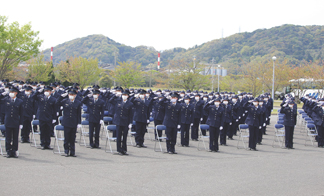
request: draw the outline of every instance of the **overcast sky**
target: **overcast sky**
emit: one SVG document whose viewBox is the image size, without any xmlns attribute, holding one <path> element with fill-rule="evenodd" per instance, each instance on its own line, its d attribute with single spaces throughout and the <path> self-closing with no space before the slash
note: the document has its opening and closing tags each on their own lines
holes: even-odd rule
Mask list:
<svg viewBox="0 0 324 196">
<path fill-rule="evenodd" d="M 324 0 L 274 0 L 270 1 L 262 0 L 239 0 L 235 1 L 225 0 L 200 0 L 196 1 L 190 0 L 117 0 L 51 0 L 6 0 L 0 3 L 0 15 L 9 16 L 9 22 L 18 21 L 21 25 L 31 22 L 33 29 L 40 32 L 39 37 L 44 40 L 41 49 L 45 49 L 73 39 L 93 34 L 102 34 L 118 42 L 135 47 L 141 45 L 152 46 L 158 50 L 163 50 L 178 47 L 187 48 L 222 37 L 226 37 L 239 32 L 251 32 L 257 29 L 274 27 L 284 24 L 307 25 L 324 25 Z"/>
</svg>

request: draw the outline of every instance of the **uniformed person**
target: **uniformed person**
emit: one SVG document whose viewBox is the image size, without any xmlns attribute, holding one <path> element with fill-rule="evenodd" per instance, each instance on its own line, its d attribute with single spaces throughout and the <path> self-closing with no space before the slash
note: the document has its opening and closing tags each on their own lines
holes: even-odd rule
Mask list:
<svg viewBox="0 0 324 196">
<path fill-rule="evenodd" d="M 217 98 L 214 100 L 212 100 L 208 102 L 209 103 L 204 106 L 204 109 L 208 114 L 207 124 L 209 125 L 210 143 L 209 148 L 209 152 L 218 152 L 219 150 L 218 140 L 219 136 L 219 132 L 223 130 L 224 120 L 224 108 L 220 106 L 221 102 L 221 100 Z"/>
<path fill-rule="evenodd" d="M 230 132 L 232 124 L 232 107 L 229 103 L 229 99 L 227 97 L 223 99 L 222 106 L 224 110 L 224 116 L 223 120 L 224 120 L 223 128 L 224 129 L 220 130 L 220 144 L 226 146 L 227 146 L 226 141 L 226 137 L 229 132 Z"/>
<path fill-rule="evenodd" d="M 49 86 L 48 86 L 43 89 L 42 88 L 32 95 L 32 96 L 38 104 L 38 116 L 40 127 L 41 134 L 40 134 L 42 150 L 48 149 L 52 149 L 50 146 L 51 141 L 50 137 L 53 129 L 53 123 L 55 123 L 57 108 L 55 102 L 56 104 L 56 99 L 50 95 L 53 89 Z M 44 95 L 43 93 L 44 90 Z"/>
<path fill-rule="evenodd" d="M 1 102 L 4 102 L 5 106 L 4 108 L 5 112 L 5 118 L 4 122 L 6 129 L 6 146 L 7 158 L 14 157 L 14 158 L 18 158 L 16 152 L 18 149 L 18 141 L 19 129 L 22 129 L 23 125 L 23 108 L 22 106 L 23 102 L 21 99 L 17 98 L 17 93 L 18 95 L 19 91 L 16 87 L 11 87 L 9 94 L 9 97 L 4 97 L 7 93 L 8 92 L 4 92 L 1 96 Z"/>
<path fill-rule="evenodd" d="M 281 108 L 280 113 L 285 114 L 284 117 L 285 135 L 285 147 L 288 149 L 294 149 L 293 146 L 293 140 L 294 128 L 296 124 L 297 112 L 297 108 L 294 108 L 295 103 L 292 101 L 288 101 L 287 99 L 287 103 L 283 104 Z"/>
<path fill-rule="evenodd" d="M 239 123 L 241 117 L 240 116 L 242 113 L 242 107 L 238 99 L 238 96 L 234 95 L 232 98 L 232 124 L 230 132 L 228 134 L 228 139 L 233 140 L 233 135 L 236 135 Z"/>
<path fill-rule="evenodd" d="M 78 127 L 81 127 L 81 105 L 82 105 L 80 101 L 76 100 L 77 93 L 76 89 L 72 89 L 67 93 L 62 94 L 56 101 L 56 105 L 63 106 L 63 116 L 62 123 L 61 123 L 64 127 L 64 143 L 65 155 L 66 157 L 73 156 L 71 157 L 76 157 L 75 152 L 75 145 L 76 131 Z"/>
<path fill-rule="evenodd" d="M 19 98 L 22 99 L 23 103 L 23 115 L 24 119 L 23 123 L 23 127 L 21 131 L 21 142 L 24 143 L 29 143 L 30 141 L 29 136 L 31 129 L 31 121 L 32 121 L 35 114 L 35 108 L 34 110 L 35 104 L 35 100 L 33 96 L 32 98 L 32 92 L 33 88 L 30 86 L 26 86 L 25 89 L 24 93 L 20 93 Z"/>
<path fill-rule="evenodd" d="M 6 106 L 5 101 L 2 101 L 0 104 L 0 123 L 3 124 L 4 124 L 5 116 L 5 108 Z M 3 93 L 3 98 L 9 98 L 9 90 L 10 92 L 11 84 L 9 83 L 4 83 L 4 87 L 2 91 L 0 92 Z M 2 130 L 2 135 L 5 136 L 5 132 L 6 131 Z"/>
<path fill-rule="evenodd" d="M 255 100 L 250 100 L 244 104 L 244 110 L 247 111 L 247 117 L 245 121 L 245 122 L 249 127 L 249 146 L 250 150 L 252 150 L 257 151 L 256 147 L 257 131 L 261 131 L 260 118 L 260 109 L 258 106 L 259 100 L 257 99 L 253 99 Z"/>
<path fill-rule="evenodd" d="M 263 100 L 259 100 L 260 117 L 260 122 L 261 130 L 257 131 L 257 144 L 261 145 L 262 144 L 263 134 L 264 132 L 265 134 L 266 124 L 266 117 L 267 113 L 266 112 L 267 110 L 265 106 L 264 107 L 264 102 Z M 261 95 L 261 99 L 263 98 Z"/>
<path fill-rule="evenodd" d="M 89 118 L 89 133 L 90 147 L 93 148 L 100 148 L 99 145 L 100 130 L 101 126 L 103 123 L 104 112 L 105 106 L 105 102 L 101 99 L 99 99 L 100 91 L 98 90 L 94 90 L 93 93 L 90 93 L 82 99 L 82 103 L 86 105 L 87 107 L 87 111 L 89 115 L 88 120 Z M 93 142 L 93 137 L 95 138 L 95 142 Z"/>
<path fill-rule="evenodd" d="M 190 98 L 189 96 L 185 96 L 184 99 L 184 103 L 181 104 L 181 146 L 184 147 L 189 147 L 189 137 L 190 126 L 194 125 L 193 124 L 193 106 L 194 105 L 190 104 Z"/>
<path fill-rule="evenodd" d="M 196 93 L 191 102 L 194 108 L 193 111 L 193 126 L 191 128 L 191 139 L 195 141 L 198 141 L 198 133 L 200 121 L 202 120 L 203 114 L 203 108 L 204 104 L 203 100 L 200 99 L 200 95 L 195 92 Z M 204 135 L 207 133 L 203 133 Z"/>
<path fill-rule="evenodd" d="M 158 125 L 162 125 L 165 114 L 165 111 L 164 107 L 158 102 L 164 97 L 161 94 L 157 94 L 158 96 L 154 98 L 153 103 L 152 118 L 153 116 L 154 122 L 154 126 L 156 127 Z M 161 137 L 162 135 L 162 130 L 158 130 L 158 136 Z M 155 139 L 157 139 L 156 132 L 154 132 L 155 136 Z"/>
<path fill-rule="evenodd" d="M 116 143 L 117 147 L 117 151 L 119 155 L 128 155 L 127 150 L 127 140 L 128 130 L 132 128 L 133 116 L 133 112 L 132 107 L 133 109 L 133 104 L 129 99 L 129 94 L 130 94 L 128 90 L 125 90 L 120 98 L 115 96 L 111 99 L 111 103 L 116 105 L 116 108 L 113 122 L 116 126 L 117 141 Z"/>
<path fill-rule="evenodd" d="M 163 98 L 159 103 L 164 107 L 165 111 L 165 116 L 162 124 L 166 126 L 165 134 L 166 132 L 166 141 L 167 153 L 172 154 L 177 154 L 175 151 L 175 146 L 176 142 L 177 132 L 181 127 L 181 104 L 176 102 L 178 101 L 179 96 L 177 93 L 173 93 L 170 95 L 170 99 Z"/>
<path fill-rule="evenodd" d="M 153 102 L 153 99 L 149 99 L 145 98 L 145 94 L 146 92 L 145 90 L 141 90 L 138 98 L 133 97 L 129 100 L 134 104 L 135 113 L 134 114 L 134 120 L 136 123 L 136 128 L 135 126 L 136 132 L 135 137 L 136 147 L 141 148 L 146 148 L 146 146 L 144 144 L 144 138 L 146 130 L 147 123 L 149 123 L 149 108 Z"/>
</svg>

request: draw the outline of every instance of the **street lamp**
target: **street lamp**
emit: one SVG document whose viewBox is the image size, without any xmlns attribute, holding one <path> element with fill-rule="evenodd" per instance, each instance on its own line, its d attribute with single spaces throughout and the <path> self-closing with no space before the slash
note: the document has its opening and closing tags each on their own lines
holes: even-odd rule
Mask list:
<svg viewBox="0 0 324 196">
<path fill-rule="evenodd" d="M 274 101 L 274 85 L 275 71 L 275 65 L 276 57 L 274 56 L 272 57 L 273 63 L 273 76 L 272 91 L 272 98 Z"/>
<path fill-rule="evenodd" d="M 219 75 L 218 70 L 220 70 L 221 65 L 218 65 L 217 73 L 218 77 L 218 93 L 219 91 L 219 77 L 220 73 Z"/>
</svg>

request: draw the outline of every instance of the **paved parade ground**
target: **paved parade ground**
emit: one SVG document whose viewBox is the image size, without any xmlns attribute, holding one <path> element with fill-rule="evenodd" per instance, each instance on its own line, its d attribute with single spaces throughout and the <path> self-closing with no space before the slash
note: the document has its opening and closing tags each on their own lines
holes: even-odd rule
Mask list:
<svg viewBox="0 0 324 196">
<path fill-rule="evenodd" d="M 220 152 L 216 153 L 197 150 L 198 141 L 190 141 L 190 148 L 176 146 L 177 156 L 153 151 L 154 141 L 149 140 L 147 134 L 145 143 L 149 148 L 136 148 L 128 145 L 129 156 L 113 155 L 104 151 L 105 140 L 100 140 L 102 149 L 90 149 L 76 144 L 76 158 L 70 157 L 65 157 L 55 154 L 50 150 L 42 150 L 32 147 L 28 144 L 19 144 L 19 150 L 20 154 L 18 159 L 0 157 L 0 164 L 1 171 L 0 178 L 0 185 L 1 195 L 111 195 L 324 195 L 323 181 L 324 171 L 324 149 L 310 146 L 304 146 L 305 138 L 300 132 L 301 126 L 296 127 L 294 137 L 294 149 L 290 150 L 272 147 L 274 131 L 275 116 L 273 116 L 267 133 L 264 137 L 263 144 L 257 146 L 258 151 L 252 151 L 236 148 L 238 136 L 234 136 L 234 140 L 228 140 L 228 146 L 219 146 Z M 117 147 L 113 141 L 113 149 Z M 1 144 L 4 148 L 4 140 Z M 54 137 L 51 146 L 53 147 Z M 163 145 L 165 150 L 165 141 Z"/>
</svg>

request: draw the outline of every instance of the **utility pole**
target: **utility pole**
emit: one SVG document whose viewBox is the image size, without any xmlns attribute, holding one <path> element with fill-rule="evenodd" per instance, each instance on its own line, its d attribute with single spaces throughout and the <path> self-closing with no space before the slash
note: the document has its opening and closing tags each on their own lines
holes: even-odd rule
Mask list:
<svg viewBox="0 0 324 196">
<path fill-rule="evenodd" d="M 114 65 L 116 69 L 116 50 L 114 50 L 114 58 L 115 56 L 114 61 Z M 115 77 L 114 80 L 114 89 L 116 85 Z"/>
<path fill-rule="evenodd" d="M 151 85 L 152 73 L 152 64 L 150 64 L 150 84 L 149 85 L 151 89 Z"/>
<path fill-rule="evenodd" d="M 214 56 L 212 59 L 212 64 L 213 72 L 211 73 L 212 75 L 212 91 L 214 91 L 214 73 L 215 69 L 214 64 Z"/>
</svg>

